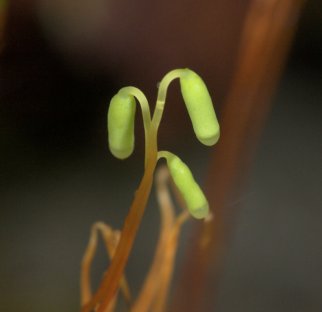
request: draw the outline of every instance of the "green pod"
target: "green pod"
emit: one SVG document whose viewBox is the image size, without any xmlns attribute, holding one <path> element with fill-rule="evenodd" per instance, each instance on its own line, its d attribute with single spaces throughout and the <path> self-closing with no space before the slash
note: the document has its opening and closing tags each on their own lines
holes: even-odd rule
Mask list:
<svg viewBox="0 0 322 312">
<path fill-rule="evenodd" d="M 134 123 L 136 107 L 135 98 L 131 95 L 127 94 L 123 92 L 119 92 L 112 98 L 110 104 L 107 117 L 108 123 L 108 137 L 109 147 L 112 154 L 116 157 L 120 159 L 124 159 L 128 157 L 132 154 L 134 147 Z"/>
<path fill-rule="evenodd" d="M 172 154 L 171 156 L 166 157 L 169 170 L 173 180 L 176 186 L 180 192 L 185 202 L 190 213 L 194 218 L 199 219 L 205 218 L 209 212 L 209 205 L 207 200 L 204 194 L 195 180 L 190 170 L 186 164 L 182 162 L 180 158 Z"/>
<path fill-rule="evenodd" d="M 190 69 L 184 69 L 180 78 L 180 83 L 182 95 L 192 123 L 194 131 L 199 141 L 205 145 L 209 146 L 214 145 L 218 141 L 220 134 L 220 130 L 219 126 L 210 95 L 206 86 L 200 76 Z"/>
</svg>

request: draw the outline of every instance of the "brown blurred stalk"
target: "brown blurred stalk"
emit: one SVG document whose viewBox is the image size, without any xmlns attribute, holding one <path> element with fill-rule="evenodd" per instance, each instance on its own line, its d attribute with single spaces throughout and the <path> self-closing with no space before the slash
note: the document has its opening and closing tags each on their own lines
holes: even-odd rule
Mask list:
<svg viewBox="0 0 322 312">
<path fill-rule="evenodd" d="M 304 1 L 298 0 L 253 0 L 250 4 L 242 30 L 237 62 L 229 94 L 224 104 L 221 117 L 221 131 L 222 135 L 210 164 L 206 187 L 210 204 L 214 210 L 215 216 L 212 222 L 205 223 L 197 229 L 197 238 L 188 253 L 179 284 L 176 288 L 174 301 L 171 311 L 213 311 L 209 303 L 213 305 L 215 293 L 213 287 L 207 287 L 210 281 L 216 281 L 221 267 L 221 261 L 230 230 L 231 217 L 235 212 L 226 206 L 230 196 L 239 188 L 241 178 L 249 167 L 258 139 L 263 127 L 271 105 L 271 98 L 279 80 L 296 28 L 297 21 Z M 230 216 L 229 223 L 227 216 L 228 212 Z"/>
</svg>

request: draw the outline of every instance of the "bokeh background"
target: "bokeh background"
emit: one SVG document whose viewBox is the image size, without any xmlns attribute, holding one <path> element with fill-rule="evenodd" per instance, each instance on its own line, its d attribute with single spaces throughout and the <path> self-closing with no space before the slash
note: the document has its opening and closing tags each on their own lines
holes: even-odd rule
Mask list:
<svg viewBox="0 0 322 312">
<path fill-rule="evenodd" d="M 153 104 L 158 80 L 172 68 L 191 67 L 204 78 L 215 100 L 219 115 L 228 92 L 235 64 L 242 22 L 249 6 L 249 1 L 166 1 L 154 3 L 150 1 L 64 0 L 55 1 L 45 0 L 29 1 L 17 0 L 9 4 L 0 59 L 0 140 L 1 144 L 0 187 L 0 247 L 0 311 L 77 311 L 79 307 L 79 281 L 80 261 L 87 242 L 91 224 L 100 219 L 120 229 L 143 171 L 143 145 L 141 118 L 138 113 L 136 132 L 136 151 L 128 161 L 118 161 L 108 152 L 106 134 L 106 115 L 109 99 L 123 85 L 134 85 L 142 89 Z M 241 192 L 230 199 L 225 208 L 233 223 L 222 271 L 215 283 L 212 311 L 322 311 L 322 226 L 322 165 L 322 121 L 322 4 L 317 0 L 309 0 L 304 8 L 285 69 L 272 101 L 272 108 Z M 178 84 L 174 82 L 169 91 L 168 103 L 160 131 L 160 147 L 174 151 L 187 162 L 200 182 L 205 179 L 212 153 L 195 140 L 187 115 L 180 99 Z M 132 291 L 137 294 L 152 255 L 157 237 L 158 213 L 153 193 L 127 271 Z M 179 252 L 179 267 L 193 234 L 193 220 L 185 227 Z M 102 248 L 98 252 L 93 272 L 95 285 L 106 267 L 107 259 Z"/>
</svg>

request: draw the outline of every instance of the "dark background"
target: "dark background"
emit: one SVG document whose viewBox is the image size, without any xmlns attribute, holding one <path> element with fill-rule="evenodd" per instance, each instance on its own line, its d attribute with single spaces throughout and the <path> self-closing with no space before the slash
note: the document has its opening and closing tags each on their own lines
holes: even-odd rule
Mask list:
<svg viewBox="0 0 322 312">
<path fill-rule="evenodd" d="M 4 44 L 0 60 L 0 131 L 1 149 L 0 288 L 0 311 L 76 311 L 79 306 L 78 284 L 81 257 L 86 245 L 91 224 L 100 219 L 120 229 L 143 170 L 143 148 L 141 118 L 138 117 L 136 150 L 132 158 L 122 162 L 113 158 L 107 149 L 106 128 L 106 115 L 109 99 L 123 85 L 135 85 L 142 89 L 153 102 L 156 92 L 156 84 L 167 71 L 176 67 L 188 66 L 198 71 L 205 80 L 219 109 L 224 101 L 234 66 L 241 22 L 247 9 L 248 1 L 201 1 L 199 6 L 181 1 L 154 3 L 147 1 L 132 2 L 76 1 L 36 1 L 28 3 L 20 0 L 10 4 Z M 255 160 L 242 194 L 232 198 L 226 208 L 240 206 L 232 235 L 224 268 L 220 277 L 215 311 L 322 311 L 322 230 L 321 167 L 322 139 L 321 107 L 322 95 L 322 6 L 318 0 L 307 1 L 285 71 L 273 100 L 273 108 L 258 148 Z M 177 153 L 188 163 L 200 182 L 206 175 L 209 150 L 199 145 L 194 138 L 175 83 L 171 89 L 160 136 L 160 145 Z M 153 195 L 127 271 L 133 291 L 137 293 L 152 254 L 157 235 L 158 213 Z M 96 282 L 107 265 L 103 250 L 99 250 L 94 272 Z M 191 223 L 185 229 L 180 251 L 188 247 Z"/>
</svg>

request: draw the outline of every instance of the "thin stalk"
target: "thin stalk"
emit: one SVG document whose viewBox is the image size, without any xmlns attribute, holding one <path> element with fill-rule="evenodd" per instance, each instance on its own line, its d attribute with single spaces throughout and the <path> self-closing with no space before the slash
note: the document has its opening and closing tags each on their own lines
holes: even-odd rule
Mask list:
<svg viewBox="0 0 322 312">
<path fill-rule="evenodd" d="M 89 241 L 85 252 L 83 258 L 82 262 L 81 279 L 81 304 L 82 306 L 89 302 L 92 296 L 90 276 L 90 270 L 95 253 L 97 248 L 98 238 L 98 233 L 101 232 L 102 237 L 105 244 L 106 250 L 110 259 L 114 257 L 115 250 L 120 239 L 120 231 L 114 230 L 109 226 L 101 222 L 96 222 L 92 227 Z M 121 288 L 126 302 L 130 306 L 131 299 L 131 295 L 125 276 L 123 276 L 120 283 Z"/>
<path fill-rule="evenodd" d="M 97 291 L 90 302 L 82 308 L 82 312 L 91 312 L 99 303 L 98 312 L 103 312 L 113 298 L 116 292 L 130 253 L 132 249 L 135 237 L 145 209 L 152 185 L 153 179 L 153 174 L 157 161 L 156 134 L 152 127 L 148 137 L 147 161 L 144 175 L 135 196 L 129 212 L 125 220 L 120 241 L 109 268 L 104 277 Z"/>
<path fill-rule="evenodd" d="M 167 182 L 169 178 L 169 173 L 167 167 L 162 167 L 157 171 L 156 180 L 157 194 L 160 210 L 161 221 L 160 234 L 153 262 L 139 295 L 132 307 L 131 312 L 145 312 L 151 310 L 151 305 L 155 299 L 157 292 L 159 292 L 160 270 L 161 269 L 165 259 L 165 252 L 170 233 L 174 225 L 175 219 L 174 208 L 167 185 Z"/>
<path fill-rule="evenodd" d="M 119 90 L 119 93 L 125 93 L 125 94 L 134 96 L 137 100 L 141 108 L 142 115 L 144 128 L 145 140 L 145 166 L 147 165 L 149 137 L 149 133 L 151 126 L 151 116 L 150 109 L 147 98 L 141 90 L 135 87 L 128 86 L 123 88 Z"/>
<path fill-rule="evenodd" d="M 178 78 L 182 75 L 183 69 L 175 69 L 166 74 L 161 81 L 159 85 L 157 100 L 152 120 L 152 124 L 153 124 L 156 130 L 158 130 L 163 113 L 168 88 L 170 84 L 173 80 Z"/>
<path fill-rule="evenodd" d="M 82 260 L 81 269 L 81 304 L 82 306 L 89 302 L 92 295 L 90 277 L 90 270 L 91 266 L 97 247 L 97 233 L 95 227 L 96 226 L 93 226 L 91 232 L 89 241 L 85 252 Z"/>
<path fill-rule="evenodd" d="M 156 312 L 161 312 L 165 311 L 167 300 L 169 290 L 172 276 L 173 276 L 175 257 L 179 240 L 179 236 L 181 229 L 182 225 L 187 221 L 190 215 L 187 210 L 184 210 L 177 218 L 173 227 L 168 235 L 168 240 L 166 246 L 164 250 L 164 260 L 163 267 L 161 275 L 161 279 L 159 282 L 159 287 L 158 294 L 156 298 L 152 307 L 151 311 Z"/>
</svg>

